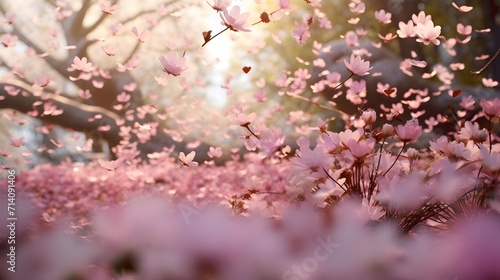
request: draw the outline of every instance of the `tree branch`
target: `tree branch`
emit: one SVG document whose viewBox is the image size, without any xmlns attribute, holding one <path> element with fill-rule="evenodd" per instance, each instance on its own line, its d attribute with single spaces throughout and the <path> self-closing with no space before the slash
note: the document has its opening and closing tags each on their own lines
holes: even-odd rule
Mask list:
<svg viewBox="0 0 500 280">
<path fill-rule="evenodd" d="M 36 102 L 50 102 L 58 108 L 63 110 L 62 114 L 55 116 L 47 115 L 43 115 L 43 106 L 37 106 L 38 113 L 37 118 L 45 122 L 57 125 L 71 130 L 83 132 L 91 132 L 100 136 L 103 140 L 107 141 L 111 148 L 118 146 L 123 139 L 119 134 L 120 128 L 115 121 L 121 117 L 110 111 L 96 106 L 86 105 L 64 97 L 59 95 L 48 93 L 38 96 L 34 94 L 28 86 L 16 81 L 12 81 L 7 83 L 0 83 L 0 103 L 0 109 L 13 109 L 19 112 L 26 114 L 34 109 L 32 105 Z M 208 160 L 207 153 L 210 145 L 203 143 L 194 149 L 188 149 L 187 143 L 177 143 L 169 136 L 165 134 L 161 128 L 158 128 L 158 133 L 152 137 L 147 143 L 138 143 L 138 148 L 141 153 L 140 157 L 147 160 L 147 154 L 161 151 L 166 147 L 176 146 L 177 151 L 186 153 L 193 150 L 197 152 L 197 161 Z M 9 94 L 5 88 L 9 86 L 21 91 L 17 95 L 13 96 Z M 99 131 L 98 127 L 107 125 L 111 128 L 106 131 Z M 102 118 L 91 122 L 87 120 L 96 116 L 101 114 Z"/>
</svg>

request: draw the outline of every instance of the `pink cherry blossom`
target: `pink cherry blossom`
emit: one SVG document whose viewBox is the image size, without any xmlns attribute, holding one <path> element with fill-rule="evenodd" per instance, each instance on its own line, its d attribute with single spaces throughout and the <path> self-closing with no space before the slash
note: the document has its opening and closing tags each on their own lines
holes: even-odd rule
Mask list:
<svg viewBox="0 0 500 280">
<path fill-rule="evenodd" d="M 463 96 L 459 105 L 460 105 L 461 108 L 465 110 L 470 110 L 474 109 L 474 106 L 476 102 L 473 97 L 469 95 L 470 96 Z"/>
<path fill-rule="evenodd" d="M 173 76 L 178 76 L 184 71 L 188 68 L 184 66 L 186 62 L 186 58 L 183 56 L 184 57 L 179 57 L 176 52 L 171 51 L 166 55 L 168 56 L 160 56 L 159 60 L 163 68 L 163 71 Z"/>
<path fill-rule="evenodd" d="M 384 43 L 387 43 L 392 40 L 398 37 L 397 35 L 393 35 L 392 33 L 389 33 L 385 35 L 383 35 L 379 33 L 378 36 L 378 37 L 384 41 Z"/>
<path fill-rule="evenodd" d="M 213 8 L 213 9 L 219 12 L 224 11 L 222 10 L 228 8 L 231 4 L 232 0 L 214 0 L 214 4 L 210 6 Z"/>
<path fill-rule="evenodd" d="M 349 150 L 353 156 L 359 160 L 363 159 L 369 155 L 372 151 L 374 147 L 375 143 L 374 138 L 370 138 L 366 140 L 361 140 L 357 141 L 353 139 L 349 139 L 346 145 Z"/>
<path fill-rule="evenodd" d="M 494 80 L 490 78 L 482 78 L 482 84 L 486 87 L 494 87 L 498 86 L 498 81 Z"/>
<path fill-rule="evenodd" d="M 426 15 L 424 11 L 420 11 L 418 15 L 413 14 L 412 17 L 412 21 L 413 21 L 415 25 L 420 24 L 425 24 L 430 21 L 431 21 L 431 17 L 430 15 Z"/>
<path fill-rule="evenodd" d="M 118 159 L 110 161 L 102 160 L 103 159 L 98 159 L 98 161 L 101 166 L 109 171 L 113 171 L 117 169 L 124 164 L 125 164 L 125 159 L 123 158 L 118 158 Z"/>
<path fill-rule="evenodd" d="M 362 112 L 361 118 L 365 123 L 366 125 L 370 125 L 375 122 L 376 118 L 376 113 L 375 111 L 370 109 Z"/>
<path fill-rule="evenodd" d="M 77 56 L 75 56 L 71 65 L 71 68 L 67 69 L 71 71 L 78 70 L 84 72 L 90 72 L 95 69 L 90 61 L 89 63 L 86 57 L 82 57 L 81 59 Z"/>
<path fill-rule="evenodd" d="M 383 10 L 375 11 L 375 17 L 380 23 L 385 24 L 389 24 L 391 21 L 392 14 L 382 9 Z"/>
<path fill-rule="evenodd" d="M 43 88 L 49 85 L 52 81 L 51 76 L 47 74 L 43 74 L 41 75 L 40 75 L 35 78 L 35 82 L 33 86 L 36 88 Z"/>
<path fill-rule="evenodd" d="M 113 23 L 115 24 L 111 24 L 108 28 L 110 35 L 113 36 L 117 35 L 119 31 L 123 28 L 123 25 L 120 23 Z"/>
<path fill-rule="evenodd" d="M 357 14 L 361 14 L 365 12 L 365 9 L 366 7 L 364 2 L 359 3 L 359 4 L 353 2 L 349 3 L 350 12 Z"/>
<path fill-rule="evenodd" d="M 118 102 L 125 103 L 129 101 L 130 101 L 131 97 L 130 95 L 125 92 L 121 92 L 116 98 Z"/>
<path fill-rule="evenodd" d="M 11 25 L 14 21 L 16 17 L 15 13 L 10 12 L 6 12 L 8 13 L 5 13 L 4 17 L 3 22 L 9 25 Z"/>
<path fill-rule="evenodd" d="M 466 13 L 472 10 L 474 8 L 470 6 L 459 6 L 454 2 L 452 2 L 452 6 L 456 8 L 459 11 L 463 13 Z"/>
<path fill-rule="evenodd" d="M 362 104 L 364 96 L 365 98 L 366 96 L 366 83 L 365 79 L 360 81 L 353 81 L 348 84 L 349 88 L 346 93 L 346 99 L 357 105 Z"/>
<path fill-rule="evenodd" d="M 327 175 L 324 170 L 328 170 L 333 162 L 333 158 L 330 156 L 324 153 L 322 146 L 317 146 L 313 149 L 310 149 L 309 145 L 309 141 L 305 138 L 300 138 L 297 142 L 299 143 L 300 149 L 296 157 L 289 159 L 292 164 L 292 171 L 290 172 L 289 179 L 292 181 L 296 180 L 301 181 L 307 178 L 323 178 Z"/>
<path fill-rule="evenodd" d="M 117 11 L 118 5 L 111 5 L 111 2 L 108 0 L 99 0 L 98 3 L 98 4 L 100 8 L 103 13 L 111 15 L 115 13 Z"/>
<path fill-rule="evenodd" d="M 147 37 L 149 36 L 150 32 L 148 29 L 143 30 L 140 34 L 137 28 L 138 27 L 133 27 L 131 32 L 132 32 L 135 37 L 136 37 L 139 42 L 144 43 Z"/>
<path fill-rule="evenodd" d="M 14 147 L 18 148 L 23 145 L 25 144 L 24 139 L 24 137 L 19 137 L 21 138 L 10 138 L 10 145 Z"/>
<path fill-rule="evenodd" d="M 219 158 L 221 157 L 223 153 L 221 148 L 219 147 L 213 148 L 215 147 L 210 147 L 208 152 L 208 156 L 211 158 Z"/>
<path fill-rule="evenodd" d="M 427 197 L 423 179 L 421 175 L 414 173 L 406 177 L 397 176 L 385 182 L 380 192 L 377 196 L 378 200 L 389 205 L 393 209 L 406 211 L 416 209 L 420 207 L 423 204 Z"/>
<path fill-rule="evenodd" d="M 178 159 L 183 165 L 189 167 L 193 167 L 198 166 L 198 163 L 193 161 L 194 158 L 197 152 L 193 151 L 186 155 L 182 152 L 180 152 Z"/>
<path fill-rule="evenodd" d="M 480 104 L 482 108 L 484 113 L 489 117 L 499 117 L 500 115 L 500 98 L 495 98 L 492 100 L 481 99 Z"/>
<path fill-rule="evenodd" d="M 464 125 L 459 132 L 458 139 L 471 140 L 475 142 L 476 143 L 482 143 L 487 140 L 488 134 L 485 128 L 481 129 L 480 130 L 479 124 L 475 122 L 473 123 L 469 121 L 466 121 Z"/>
<path fill-rule="evenodd" d="M 470 35 L 472 32 L 472 26 L 470 25 L 464 26 L 462 23 L 458 23 L 457 26 L 457 32 L 462 35 Z"/>
<path fill-rule="evenodd" d="M 368 61 L 363 60 L 360 56 L 356 56 L 353 54 L 351 54 L 350 60 L 348 63 L 344 58 L 344 63 L 347 68 L 352 74 L 360 76 L 364 76 L 369 74 L 369 72 L 367 72 L 373 68 L 374 67 L 370 67 L 370 62 Z"/>
<path fill-rule="evenodd" d="M 241 13 L 240 7 L 237 5 L 232 8 L 230 12 L 229 12 L 227 8 L 222 9 L 222 14 L 221 12 L 220 16 L 222 20 L 222 25 L 224 25 L 233 31 L 238 32 L 238 31 L 249 32 L 252 30 L 248 29 L 249 25 L 247 21 L 250 16 L 250 12 Z"/>
<path fill-rule="evenodd" d="M 279 0 L 279 3 L 280 9 L 288 11 L 292 10 L 291 9 L 290 4 L 290 0 Z"/>
<path fill-rule="evenodd" d="M 296 42 L 301 45 L 305 44 L 305 42 L 309 39 L 311 35 L 309 31 L 309 27 L 307 23 L 305 22 L 300 23 L 300 24 L 297 22 L 295 22 L 295 28 L 292 32 L 293 39 L 294 37 L 296 41 Z"/>
<path fill-rule="evenodd" d="M 238 113 L 235 117 L 231 116 L 229 116 L 229 119 L 234 123 L 240 126 L 244 127 L 250 125 L 253 121 L 255 119 L 256 115 L 255 113 L 251 113 L 247 115 L 248 114 L 242 113 Z"/>
<path fill-rule="evenodd" d="M 424 24 L 420 23 L 417 23 L 415 30 L 418 38 L 417 39 L 418 42 L 421 42 L 427 45 L 431 43 L 438 45 L 440 44 L 439 38 L 441 31 L 441 27 L 439 26 L 434 26 L 434 24 L 432 21 L 428 21 Z"/>
<path fill-rule="evenodd" d="M 398 125 L 395 130 L 397 135 L 402 141 L 407 142 L 412 142 L 417 140 L 422 132 L 422 128 L 418 123 L 416 120 L 410 120 L 404 125 Z"/>
<path fill-rule="evenodd" d="M 261 138 L 257 144 L 257 146 L 261 151 L 261 156 L 265 158 L 269 157 L 280 148 L 284 145 L 285 137 L 282 132 L 280 128 L 270 128 L 270 129 L 263 131 L 260 135 Z"/>
<path fill-rule="evenodd" d="M 110 56 L 114 56 L 118 50 L 118 48 L 114 46 L 110 45 L 105 45 L 107 46 L 102 46 L 102 50 L 106 53 L 106 55 Z"/>
<path fill-rule="evenodd" d="M 486 168 L 491 172 L 496 172 L 500 171 L 500 153 L 490 153 L 488 149 L 485 147 L 481 145 L 480 148 L 483 163 Z"/>
<path fill-rule="evenodd" d="M 344 36 L 346 43 L 349 46 L 355 46 L 355 47 L 359 46 L 359 40 L 358 36 L 355 32 L 351 31 L 348 31 Z"/>
<path fill-rule="evenodd" d="M 1 40 L 4 47 L 11 47 L 15 46 L 17 41 L 18 41 L 18 37 L 9 33 L 6 33 L 1 35 Z"/>
<path fill-rule="evenodd" d="M 406 38 L 415 37 L 416 35 L 415 27 L 413 21 L 411 20 L 410 19 L 406 25 L 404 22 L 400 22 L 398 23 L 399 29 L 396 31 L 399 37 L 402 38 Z"/>
</svg>

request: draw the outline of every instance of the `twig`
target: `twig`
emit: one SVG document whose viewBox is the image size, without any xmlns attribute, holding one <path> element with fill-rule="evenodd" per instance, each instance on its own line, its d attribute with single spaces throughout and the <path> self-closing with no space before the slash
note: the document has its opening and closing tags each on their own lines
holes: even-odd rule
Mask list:
<svg viewBox="0 0 500 280">
<path fill-rule="evenodd" d="M 500 53 L 500 47 L 496 52 L 494 56 L 488 61 L 486 65 L 479 70 L 477 71 L 471 71 L 471 75 L 472 74 L 475 76 L 479 75 L 491 65 L 491 64 L 497 57 Z"/>
</svg>

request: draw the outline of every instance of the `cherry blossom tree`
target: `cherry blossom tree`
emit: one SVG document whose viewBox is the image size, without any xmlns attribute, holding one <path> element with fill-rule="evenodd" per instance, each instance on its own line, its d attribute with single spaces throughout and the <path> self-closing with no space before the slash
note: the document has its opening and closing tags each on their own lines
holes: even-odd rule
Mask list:
<svg viewBox="0 0 500 280">
<path fill-rule="evenodd" d="M 0 89 L 1 102 L 0 109 L 12 109 L 39 119 L 45 124 L 53 124 L 72 130 L 84 132 L 94 141 L 93 147 L 95 152 L 101 152 L 103 140 L 112 151 L 124 138 L 120 133 L 120 127 L 151 123 L 160 121 L 151 113 L 159 109 L 146 99 L 144 84 L 138 80 L 138 75 L 131 72 L 138 66 L 138 55 L 150 47 L 143 47 L 145 41 L 149 39 L 146 34 L 164 27 L 163 22 L 171 22 L 176 19 L 175 13 L 191 3 L 176 1 L 164 1 L 133 11 L 127 6 L 136 4 L 89 0 L 85 1 L 33 1 L 33 6 L 38 8 L 38 17 L 46 19 L 42 27 L 36 27 L 24 10 L 29 3 L 20 4 L 19 12 L 15 12 L 17 4 L 6 1 L 0 4 L 0 12 L 5 16 L 2 25 L 2 38 L 5 48 L 1 57 L 3 66 L 9 68 L 9 74 L 3 77 Z M 156 152 L 175 144 L 179 150 L 187 151 L 185 141 L 177 142 L 160 127 L 150 137 L 149 141 L 142 141 L 136 148 L 143 159 L 149 153 Z M 180 70 L 174 67 L 183 67 L 179 64 L 170 66 L 166 65 L 174 59 L 173 52 L 168 52 L 167 61 L 161 61 L 167 74 L 178 75 L 184 68 Z M 131 49 L 117 44 L 121 40 L 127 40 L 128 34 L 135 36 L 138 40 L 129 42 Z M 113 66 L 100 64 L 91 59 L 106 59 L 107 56 L 112 61 L 121 61 Z M 45 103 L 58 108 L 56 113 L 48 114 L 42 110 Z M 142 20 L 148 28 L 140 33 L 135 25 Z M 125 102 L 118 102 L 117 97 L 121 95 L 128 96 L 129 100 Z M 199 152 L 208 150 L 208 146 L 202 142 L 198 148 Z M 117 119 L 125 119 L 125 123 L 120 125 L 115 124 Z M 34 63 L 41 65 L 31 68 L 26 66 Z M 131 143 L 137 142 L 136 136 L 132 135 Z M 88 121 L 96 115 L 100 117 L 94 121 Z M 142 111 L 147 111 L 141 116 L 136 116 Z M 14 54 L 18 59 L 10 59 Z M 28 26 L 36 28 L 31 30 Z"/>
</svg>

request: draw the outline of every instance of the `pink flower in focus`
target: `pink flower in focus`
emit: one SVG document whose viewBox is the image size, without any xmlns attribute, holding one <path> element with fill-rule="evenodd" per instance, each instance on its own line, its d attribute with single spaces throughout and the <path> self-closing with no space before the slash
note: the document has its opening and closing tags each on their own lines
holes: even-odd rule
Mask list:
<svg viewBox="0 0 500 280">
<path fill-rule="evenodd" d="M 438 39 L 439 35 L 440 37 L 441 27 L 439 26 L 434 26 L 434 23 L 431 21 L 427 21 L 425 24 L 419 23 L 416 26 L 417 42 L 421 42 L 425 44 L 426 45 L 430 45 L 428 44 L 432 43 L 439 46 L 440 42 Z"/>
<path fill-rule="evenodd" d="M 422 132 L 422 128 L 418 123 L 416 120 L 409 120 L 404 126 L 399 124 L 396 128 L 396 133 L 401 140 L 405 142 L 412 142 L 418 139 L 418 138 Z"/>
<path fill-rule="evenodd" d="M 430 15 L 426 15 L 424 11 L 422 11 L 417 15 L 413 14 L 412 17 L 413 22 L 417 25 L 418 24 L 424 24 L 431 20 L 431 16 Z"/>
<path fill-rule="evenodd" d="M 247 13 L 241 13 L 240 8 L 239 6 L 235 6 L 231 9 L 230 13 L 227 8 L 224 8 L 221 13 L 220 16 L 222 20 L 222 24 L 229 28 L 231 30 L 236 32 L 241 31 L 246 32 L 250 32 L 251 30 L 247 28 L 250 25 L 247 22 L 248 17 L 249 19 L 250 13 L 246 12 Z"/>
<path fill-rule="evenodd" d="M 357 141 L 353 139 L 348 140 L 347 144 L 346 145 L 349 150 L 354 157 L 360 160 L 364 159 L 367 155 L 368 156 L 373 149 L 375 144 L 375 142 L 373 138 L 368 138 L 370 139 Z"/>
<path fill-rule="evenodd" d="M 75 71 L 73 70 L 78 70 L 84 72 L 91 72 L 94 68 L 91 62 L 88 62 L 88 61 L 86 57 L 82 57 L 81 59 L 77 56 L 75 56 L 73 60 L 73 64 L 71 64 L 71 68 L 67 70 Z"/>
<path fill-rule="evenodd" d="M 197 152 L 193 151 L 186 155 L 182 152 L 180 152 L 178 159 L 183 165 L 189 167 L 193 167 L 198 166 L 198 164 L 197 162 L 193 162 L 194 156 L 195 158 L 196 153 Z"/>
<path fill-rule="evenodd" d="M 383 10 L 377 11 L 375 11 L 375 17 L 379 22 L 383 24 L 387 24 L 391 22 L 391 20 L 392 14 L 382 9 Z"/>
<path fill-rule="evenodd" d="M 471 123 L 470 121 L 466 121 L 463 128 L 462 127 L 459 133 L 458 138 L 458 139 L 471 140 L 475 142 L 476 143 L 482 143 L 487 140 L 488 135 L 487 131 L 484 128 L 482 129 L 479 128 L 479 124 L 475 122 Z"/>
<path fill-rule="evenodd" d="M 399 22 L 398 27 L 399 25 L 399 29 L 396 31 L 398 35 L 400 38 L 404 38 L 415 37 L 416 35 L 415 27 L 413 21 L 409 20 L 407 24 L 406 24 L 403 22 Z"/>
<path fill-rule="evenodd" d="M 163 71 L 173 76 L 178 76 L 184 71 L 188 68 L 184 66 L 186 62 L 186 58 L 183 56 L 184 57 L 180 57 L 174 52 L 170 52 L 165 56 L 160 56 L 159 60 L 163 68 Z"/>
<path fill-rule="evenodd" d="M 370 67 L 370 62 L 368 61 L 363 60 L 360 56 L 356 56 L 353 54 L 351 54 L 350 60 L 348 63 L 344 58 L 344 63 L 347 68 L 352 74 L 360 76 L 364 76 L 368 74 L 370 73 L 368 71 L 374 67 Z"/>
<path fill-rule="evenodd" d="M 492 100 L 490 100 L 482 99 L 480 103 L 481 107 L 483 108 L 483 112 L 488 116 L 492 118 L 495 117 L 499 117 L 500 115 L 500 98 L 496 98 Z"/>
</svg>

